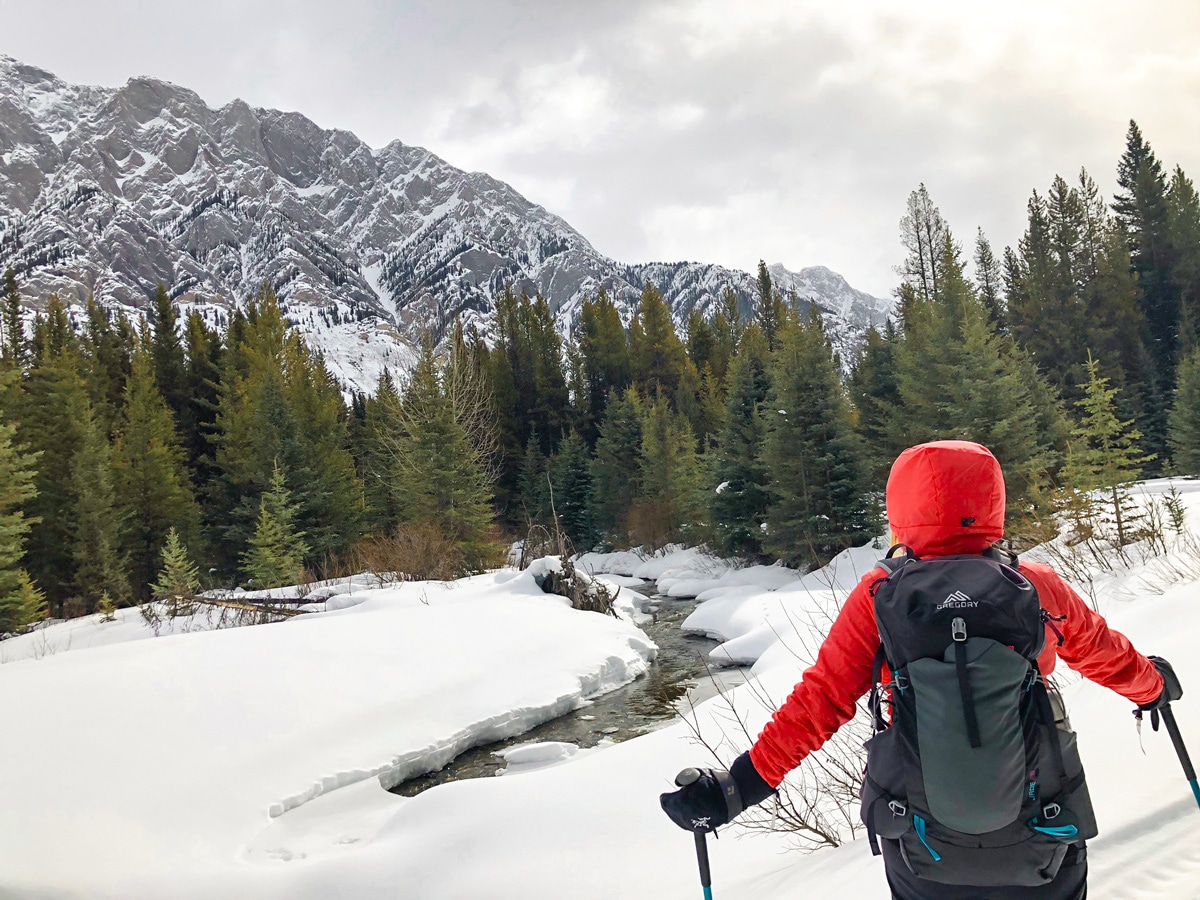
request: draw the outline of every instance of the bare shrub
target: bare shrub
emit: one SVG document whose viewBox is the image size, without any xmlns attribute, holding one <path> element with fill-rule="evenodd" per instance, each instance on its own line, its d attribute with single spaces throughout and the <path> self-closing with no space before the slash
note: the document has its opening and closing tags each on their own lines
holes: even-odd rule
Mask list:
<svg viewBox="0 0 1200 900">
<path fill-rule="evenodd" d="M 466 574 L 466 561 L 464 552 L 459 543 L 447 537 L 438 525 L 430 522 L 405 524 L 388 535 L 369 538 L 359 543 L 354 550 L 355 570 L 373 573 L 383 581 L 441 580 L 448 581 Z"/>
<path fill-rule="evenodd" d="M 669 502 L 657 500 L 638 500 L 633 503 L 628 514 L 628 533 L 632 544 L 645 548 L 648 552 L 655 552 L 673 541 L 677 536 L 674 508 Z"/>
</svg>

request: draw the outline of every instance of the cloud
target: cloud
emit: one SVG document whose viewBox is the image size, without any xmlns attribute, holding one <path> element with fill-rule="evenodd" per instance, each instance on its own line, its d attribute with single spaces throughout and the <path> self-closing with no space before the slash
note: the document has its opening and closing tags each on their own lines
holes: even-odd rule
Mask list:
<svg viewBox="0 0 1200 900">
<path fill-rule="evenodd" d="M 923 181 L 964 243 L 982 226 L 998 247 L 1018 240 L 1028 193 L 1084 166 L 1110 192 L 1128 121 L 1135 117 L 1162 159 L 1198 174 L 1200 121 L 1200 5 L 1190 0 L 1150 0 L 1135 10 L 1114 0 L 1015 0 L 1002 6 L 931 0 L 904 4 L 875 0 L 836 5 L 812 0 L 608 0 L 597 5 L 528 0 L 370 0 L 210 3 L 202 17 L 185 5 L 9 0 L 2 50 L 73 80 L 117 84 L 134 74 L 151 74 L 187 85 L 215 104 L 240 96 L 251 103 L 300 110 L 323 126 L 349 128 L 377 147 L 395 138 L 428 147 L 456 165 L 490 172 L 571 222 L 602 251 L 626 262 L 689 257 L 752 269 L 760 257 L 794 267 L 825 263 L 877 295 L 891 290 L 900 253 L 897 225 L 907 194 Z"/>
</svg>

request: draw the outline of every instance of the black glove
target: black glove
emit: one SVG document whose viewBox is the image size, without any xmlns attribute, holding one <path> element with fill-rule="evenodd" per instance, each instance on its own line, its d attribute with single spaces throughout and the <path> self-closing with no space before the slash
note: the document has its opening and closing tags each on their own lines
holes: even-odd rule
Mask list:
<svg viewBox="0 0 1200 900">
<path fill-rule="evenodd" d="M 1157 732 L 1159 728 L 1160 711 L 1171 703 L 1181 698 L 1183 692 L 1179 679 L 1169 662 L 1158 656 L 1148 657 L 1163 679 L 1163 688 L 1158 697 L 1148 703 L 1140 705 L 1133 713 L 1140 726 L 1143 712 L 1150 712 L 1152 730 Z"/>
<path fill-rule="evenodd" d="M 1155 700 L 1139 706 L 1140 711 L 1154 711 L 1162 709 L 1170 703 L 1181 699 L 1183 692 L 1179 679 L 1169 662 L 1159 656 L 1150 656 L 1148 658 L 1163 678 L 1163 690 Z"/>
<path fill-rule="evenodd" d="M 729 771 L 713 769 L 684 769 L 674 780 L 680 790 L 660 795 L 661 806 L 671 820 L 685 830 L 696 832 L 709 832 L 728 823 L 748 806 L 759 803 L 775 792 L 761 777 L 754 768 L 748 753 L 743 753 L 734 763 Z"/>
</svg>

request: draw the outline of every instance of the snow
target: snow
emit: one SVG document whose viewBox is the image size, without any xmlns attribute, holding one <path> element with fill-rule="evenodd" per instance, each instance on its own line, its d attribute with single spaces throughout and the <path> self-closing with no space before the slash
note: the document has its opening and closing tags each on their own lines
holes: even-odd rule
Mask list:
<svg viewBox="0 0 1200 900">
<path fill-rule="evenodd" d="M 436 760 L 465 732 L 477 737 L 533 721 L 531 710 L 573 705 L 644 668 L 649 642 L 626 622 L 573 610 L 538 592 L 528 574 L 498 573 L 448 585 L 415 584 L 366 590 L 363 604 L 272 625 L 138 640 L 0 665 L 0 700 L 6 713 L 5 766 L 0 771 L 0 835 L 7 852 L 0 892 L 117 897 L 365 898 L 591 900 L 630 897 L 682 900 L 700 895 L 692 840 L 662 816 L 657 798 L 681 767 L 729 762 L 747 746 L 799 677 L 846 593 L 883 553 L 877 545 L 848 550 L 828 567 L 801 575 L 773 565 L 741 568 L 677 546 L 659 554 L 587 554 L 588 572 L 659 578 L 658 585 L 709 582 L 687 627 L 720 636 L 727 656 L 754 663 L 750 682 L 695 705 L 681 722 L 620 744 L 584 751 L 562 743 L 523 744 L 507 749 L 505 777 L 445 783 L 408 800 L 384 792 L 374 774 Z M 1089 848 L 1092 894 L 1111 900 L 1195 900 L 1200 894 L 1199 815 L 1167 736 L 1146 730 L 1139 745 L 1127 700 L 1078 678 L 1063 681 L 1102 832 Z M 1170 552 L 1151 558 L 1132 547 L 1126 564 L 1089 574 L 1100 610 L 1143 651 L 1171 658 L 1185 687 L 1199 685 L 1200 483 L 1180 483 L 1189 517 L 1185 536 L 1166 535 Z M 840 897 L 887 900 L 883 870 L 861 837 L 813 854 L 790 852 L 795 836 L 751 830 L 739 823 L 709 842 L 715 896 L 767 900 Z M 1200 705 L 1191 694 L 1175 706 L 1182 731 L 1200 753 Z M 770 804 L 747 815 L 770 821 Z M 1146 501 L 1166 486 L 1150 482 Z M 808 765 L 788 778 L 797 785 Z"/>
</svg>

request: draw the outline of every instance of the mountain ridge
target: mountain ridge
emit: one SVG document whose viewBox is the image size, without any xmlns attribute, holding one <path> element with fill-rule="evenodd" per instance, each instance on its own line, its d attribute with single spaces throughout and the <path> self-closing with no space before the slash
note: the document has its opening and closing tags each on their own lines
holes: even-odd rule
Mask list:
<svg viewBox="0 0 1200 900">
<path fill-rule="evenodd" d="M 661 290 L 679 326 L 694 307 L 711 314 L 728 285 L 748 312 L 756 292 L 752 274 L 703 262 L 622 263 L 602 255 L 569 223 L 489 174 L 458 169 L 427 149 L 395 141 L 374 149 L 345 129 L 323 129 L 301 113 L 252 107 L 240 98 L 214 109 L 189 88 L 141 75 L 116 88 L 69 84 L 48 71 L 0 56 L 0 267 L 13 266 L 31 300 L 55 293 L 78 305 L 90 295 L 107 308 L 139 315 L 160 282 L 182 309 L 197 309 L 211 324 L 223 325 L 231 308 L 269 283 L 279 296 L 290 321 L 302 329 L 348 388 L 371 389 L 383 368 L 404 369 L 412 363 L 414 343 L 425 329 L 441 335 L 455 318 L 489 335 L 496 293 L 505 285 L 547 298 L 563 334 L 574 328 L 584 300 L 605 288 L 628 323 L 645 282 Z M 883 322 L 893 304 L 852 288 L 841 275 L 819 265 L 792 272 L 777 264 L 769 268 L 780 289 L 820 308 L 843 359 L 866 327 Z"/>
</svg>

